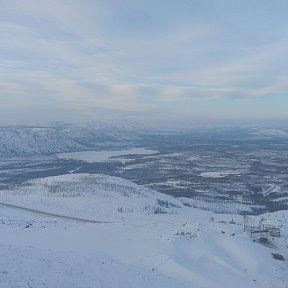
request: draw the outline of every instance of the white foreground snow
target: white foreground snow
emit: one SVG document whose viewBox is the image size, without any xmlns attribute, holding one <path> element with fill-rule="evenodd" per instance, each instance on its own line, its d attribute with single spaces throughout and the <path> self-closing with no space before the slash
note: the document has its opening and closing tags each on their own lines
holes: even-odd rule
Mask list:
<svg viewBox="0 0 288 288">
<path fill-rule="evenodd" d="M 253 242 L 241 227 L 242 217 L 235 215 L 221 215 L 182 206 L 177 200 L 119 178 L 96 175 L 67 175 L 30 181 L 27 186 L 17 188 L 13 191 L 1 191 L 0 202 L 4 202 L 69 216 L 77 216 L 90 219 L 111 221 L 111 223 L 92 224 L 55 218 L 0 205 L 0 288 L 33 287 L 74 288 L 103 287 L 109 288 L 122 287 L 153 287 L 157 288 L 196 287 L 236 287 L 287 287 L 288 281 L 287 261 L 277 261 L 272 258 L 271 253 L 281 253 L 287 260 L 287 211 L 270 214 L 269 221 L 283 225 L 282 237 L 273 241 L 276 248 L 269 248 Z M 167 214 L 153 214 L 160 209 Z M 233 217 L 233 224 L 228 224 Z"/>
</svg>

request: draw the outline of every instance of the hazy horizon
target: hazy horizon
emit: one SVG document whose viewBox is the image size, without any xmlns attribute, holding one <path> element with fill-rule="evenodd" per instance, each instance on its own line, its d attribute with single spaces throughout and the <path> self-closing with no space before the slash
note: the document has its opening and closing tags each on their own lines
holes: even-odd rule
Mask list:
<svg viewBox="0 0 288 288">
<path fill-rule="evenodd" d="M 212 129 L 248 129 L 252 128 L 259 129 L 265 128 L 270 129 L 282 129 L 287 130 L 287 122 L 283 121 L 255 121 L 251 122 L 227 121 L 213 123 L 209 122 L 179 122 L 159 122 L 137 121 L 129 120 L 128 124 L 135 128 L 153 130 L 153 129 L 166 131 L 185 131 L 201 129 L 211 130 Z M 37 127 L 41 128 L 66 127 L 85 127 L 89 124 L 95 125 L 100 124 L 108 125 L 107 129 L 110 125 L 121 128 L 122 125 L 125 130 L 125 127 L 120 123 L 125 121 L 126 123 L 127 119 L 114 119 L 110 118 L 112 119 L 99 120 L 75 121 L 59 121 L 16 123 L 0 123 L 0 128 L 11 128 L 16 128 L 20 127 L 27 128 L 31 127 L 32 128 Z"/>
</svg>

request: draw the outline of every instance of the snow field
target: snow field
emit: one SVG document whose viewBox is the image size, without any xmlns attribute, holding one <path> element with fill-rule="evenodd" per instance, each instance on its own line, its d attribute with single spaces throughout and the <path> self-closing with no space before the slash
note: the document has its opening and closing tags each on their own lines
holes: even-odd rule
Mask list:
<svg viewBox="0 0 288 288">
<path fill-rule="evenodd" d="M 287 260 L 287 222 L 288 214 L 286 210 L 265 215 L 273 223 L 282 223 L 284 232 L 282 238 L 273 240 L 276 248 L 272 249 L 253 242 L 243 230 L 241 216 L 237 215 L 215 214 L 211 212 L 183 206 L 175 199 L 119 178 L 100 175 L 78 174 L 53 177 L 34 180 L 12 191 L 1 192 L 1 201 L 44 210 L 74 216 L 75 210 L 80 217 L 91 217 L 101 220 L 111 220 L 111 223 L 88 224 L 40 215 L 0 205 L 0 288 L 29 287 L 77 288 L 98 287 L 160 287 L 201 287 L 205 288 L 230 287 L 286 287 L 288 282 L 287 261 L 278 261 L 272 258 L 271 253 L 281 253 Z M 165 214 L 156 214 L 144 208 L 148 206 L 162 208 Z M 232 219 L 234 224 L 229 224 Z"/>
</svg>

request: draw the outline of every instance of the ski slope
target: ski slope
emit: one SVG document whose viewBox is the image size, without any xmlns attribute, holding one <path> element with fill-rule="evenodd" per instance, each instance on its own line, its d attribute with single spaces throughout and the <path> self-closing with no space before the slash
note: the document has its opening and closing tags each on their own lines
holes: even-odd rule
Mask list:
<svg viewBox="0 0 288 288">
<path fill-rule="evenodd" d="M 287 287 L 288 280 L 287 225 L 288 212 L 284 211 L 264 215 L 272 223 L 282 224 L 282 238 L 271 240 L 276 248 L 269 248 L 251 240 L 249 236 L 243 232 L 242 217 L 238 215 L 215 214 L 182 205 L 178 200 L 119 178 L 102 175 L 76 174 L 37 179 L 8 191 L 1 191 L 1 202 L 73 217 L 79 217 L 95 220 L 111 221 L 113 223 L 87 223 L 26 211 L 12 207 L 0 206 L 0 288 L 23 287 L 83 288 L 92 287 L 158 287 L 190 287 L 216 288 L 221 287 Z M 271 253 L 279 253 L 284 256 L 285 261 L 274 260 Z"/>
</svg>

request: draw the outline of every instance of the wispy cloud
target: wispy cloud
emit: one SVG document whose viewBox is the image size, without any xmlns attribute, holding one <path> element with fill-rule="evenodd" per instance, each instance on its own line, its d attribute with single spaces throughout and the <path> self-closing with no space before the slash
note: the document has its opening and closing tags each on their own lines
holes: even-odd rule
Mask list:
<svg viewBox="0 0 288 288">
<path fill-rule="evenodd" d="M 186 117 L 202 109 L 197 109 L 197 105 L 207 105 L 207 114 L 211 108 L 209 101 L 218 99 L 221 104 L 214 113 L 216 118 L 237 101 L 247 101 L 256 107 L 262 99 L 270 99 L 262 113 L 263 119 L 271 101 L 282 107 L 287 98 L 288 86 L 287 56 L 288 46 L 286 29 L 287 25 L 286 20 L 279 21 L 277 14 L 268 19 L 267 34 L 262 33 L 260 23 L 264 21 L 269 7 L 263 2 L 261 13 L 256 9 L 254 18 L 246 15 L 246 0 L 236 10 L 226 1 L 206 1 L 210 6 L 210 10 L 198 1 L 184 1 L 180 4 L 160 1 L 152 7 L 150 1 L 121 1 L 121 5 L 116 1 L 60 1 L 12 0 L 4 3 L 0 13 L 0 53 L 1 59 L 0 68 L 1 110 L 20 107 L 37 107 L 45 112 L 44 107 L 57 107 L 63 109 L 64 119 L 73 109 L 72 118 L 79 109 L 79 114 L 85 121 L 85 110 L 91 118 L 91 110 L 104 111 L 112 117 L 116 114 L 141 115 L 145 118 L 147 114 L 164 119 L 169 111 L 171 116 L 177 107 L 179 115 L 186 113 Z M 283 13 L 283 6 L 275 4 L 273 13 Z M 244 111 L 239 111 L 237 117 L 246 116 Z M 241 21 L 248 20 L 241 26 Z M 230 20 L 231 26 L 227 25 Z"/>
</svg>

